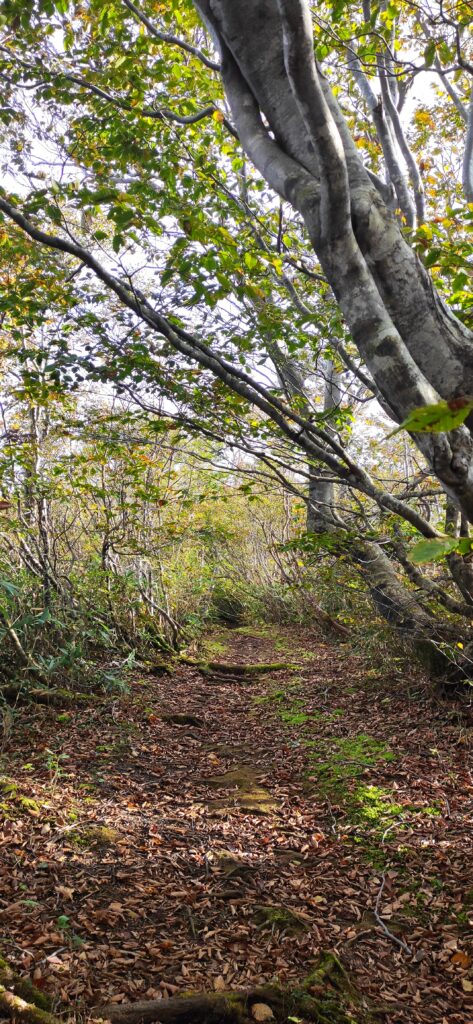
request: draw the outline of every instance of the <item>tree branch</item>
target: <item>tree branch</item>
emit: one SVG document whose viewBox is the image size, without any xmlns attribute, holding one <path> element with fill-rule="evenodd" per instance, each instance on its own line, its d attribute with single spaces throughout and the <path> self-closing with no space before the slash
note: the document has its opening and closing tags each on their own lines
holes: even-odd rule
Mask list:
<svg viewBox="0 0 473 1024">
<path fill-rule="evenodd" d="M 123 0 L 124 5 L 133 13 L 142 24 L 144 24 L 152 36 L 157 39 L 168 44 L 177 46 L 198 59 L 210 70 L 220 71 L 220 64 L 208 58 L 196 47 L 184 40 L 172 34 L 162 32 L 158 30 L 149 18 L 130 0 Z"/>
</svg>

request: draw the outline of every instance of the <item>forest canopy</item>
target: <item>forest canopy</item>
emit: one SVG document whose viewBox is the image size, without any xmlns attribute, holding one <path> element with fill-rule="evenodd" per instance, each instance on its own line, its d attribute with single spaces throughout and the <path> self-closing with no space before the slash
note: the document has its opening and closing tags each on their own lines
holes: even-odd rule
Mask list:
<svg viewBox="0 0 473 1024">
<path fill-rule="evenodd" d="M 471 231 L 473 223 L 473 58 L 469 3 L 310 3 L 272 0 L 155 4 L 4 0 L 1 20 L 2 109 L 1 336 L 4 386 L 2 451 L 4 622 L 16 655 L 28 663 L 31 634 L 56 607 L 83 609 L 84 567 L 100 576 L 105 628 L 129 641 L 140 615 L 171 646 L 185 623 L 172 575 L 203 551 L 205 585 L 196 567 L 191 617 L 207 616 L 216 592 L 250 581 L 238 571 L 250 533 L 266 567 L 256 566 L 255 588 L 278 579 L 283 603 L 302 591 L 309 608 L 346 611 L 325 581 L 344 573 L 356 593 L 365 590 L 380 617 L 454 665 L 453 673 L 468 674 L 473 584 L 470 531 L 473 512 Z M 16 588 L 18 567 L 39 601 L 39 622 L 29 622 Z M 134 625 L 121 623 L 114 602 L 125 587 Z"/>
</svg>

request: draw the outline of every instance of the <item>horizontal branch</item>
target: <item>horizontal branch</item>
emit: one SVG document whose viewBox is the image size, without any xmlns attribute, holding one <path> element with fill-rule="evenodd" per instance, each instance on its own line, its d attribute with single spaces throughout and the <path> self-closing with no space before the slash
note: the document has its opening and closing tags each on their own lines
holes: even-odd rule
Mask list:
<svg viewBox="0 0 473 1024">
<path fill-rule="evenodd" d="M 100 281 L 119 298 L 122 303 L 162 336 L 180 353 L 207 368 L 228 387 L 268 416 L 287 439 L 313 459 L 322 461 L 344 481 L 370 498 L 382 508 L 386 508 L 405 519 L 426 537 L 436 537 L 438 533 L 425 518 L 394 496 L 378 488 L 367 472 L 353 461 L 339 443 L 313 419 L 305 419 L 247 373 L 226 360 L 198 338 L 190 334 L 178 325 L 173 325 L 161 314 L 155 310 L 141 292 L 123 283 L 101 265 L 89 251 L 72 239 L 48 234 L 28 220 L 12 203 L 0 196 L 0 210 L 34 240 L 45 246 L 71 255 L 89 267 Z"/>
</svg>

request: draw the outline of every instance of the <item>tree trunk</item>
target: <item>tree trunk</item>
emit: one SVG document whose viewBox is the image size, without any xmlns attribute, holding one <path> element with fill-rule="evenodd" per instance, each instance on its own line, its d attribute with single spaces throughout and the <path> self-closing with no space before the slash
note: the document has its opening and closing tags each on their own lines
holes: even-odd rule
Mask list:
<svg viewBox="0 0 473 1024">
<path fill-rule="evenodd" d="M 197 0 L 196 5 L 216 39 L 221 53 L 222 78 L 242 146 L 267 182 L 302 215 L 311 241 L 358 348 L 380 392 L 399 422 L 418 406 L 473 393 L 473 335 L 448 309 L 433 288 L 430 276 L 404 238 L 397 219 L 387 206 L 364 166 L 333 92 L 313 58 L 313 34 L 308 4 L 303 0 L 208 0 Z M 449 433 L 417 435 L 415 439 L 436 476 L 469 520 L 473 522 L 473 442 L 468 428 L 462 427 Z"/>
</svg>

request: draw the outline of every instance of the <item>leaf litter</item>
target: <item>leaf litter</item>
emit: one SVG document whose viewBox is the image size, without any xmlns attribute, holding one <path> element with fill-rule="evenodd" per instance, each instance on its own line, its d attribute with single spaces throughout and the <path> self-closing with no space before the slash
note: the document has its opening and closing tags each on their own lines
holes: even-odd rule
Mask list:
<svg viewBox="0 0 473 1024">
<path fill-rule="evenodd" d="M 390 1024 L 434 1021 L 443 1024 L 470 1024 L 473 1020 L 473 920 L 471 731 L 451 703 L 439 700 L 421 679 L 409 684 L 393 669 L 377 675 L 346 646 L 301 629 L 279 627 L 271 633 L 226 632 L 224 661 L 244 664 L 273 661 L 285 645 L 294 667 L 238 684 L 231 675 L 208 678 L 191 665 L 180 665 L 172 676 L 136 678 L 130 694 L 63 715 L 58 708 L 34 707 L 22 711 L 3 746 L 0 764 L 0 954 L 65 1007 L 84 1014 L 95 1003 L 166 997 L 189 990 L 247 988 L 275 980 L 288 985 L 305 977 L 321 950 L 335 950 L 357 985 Z M 244 800 L 254 787 L 263 806 Z"/>
</svg>

